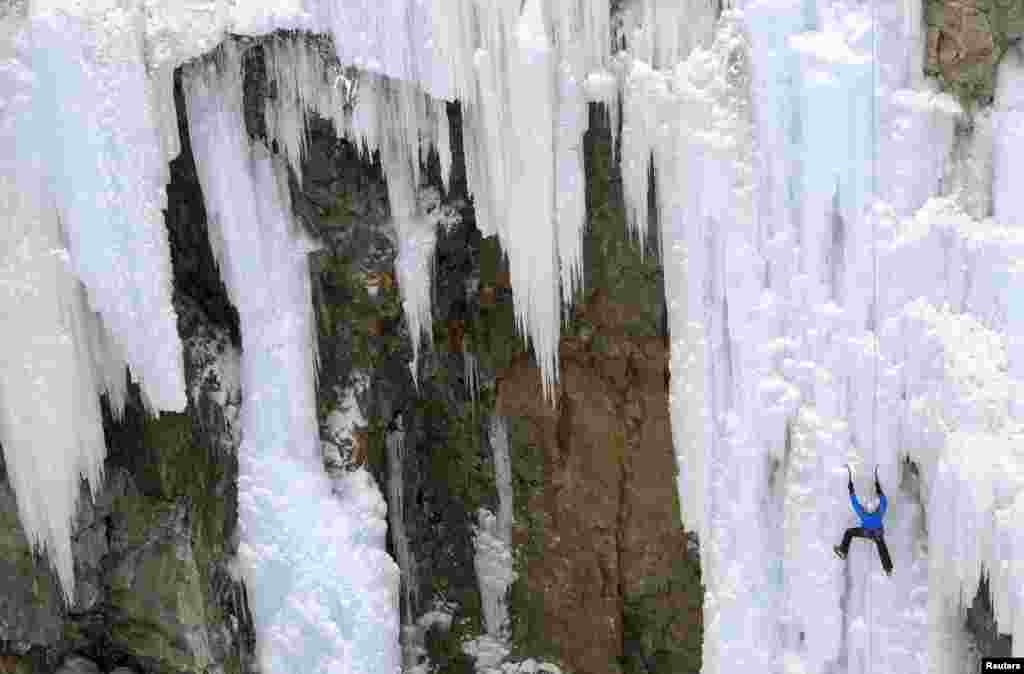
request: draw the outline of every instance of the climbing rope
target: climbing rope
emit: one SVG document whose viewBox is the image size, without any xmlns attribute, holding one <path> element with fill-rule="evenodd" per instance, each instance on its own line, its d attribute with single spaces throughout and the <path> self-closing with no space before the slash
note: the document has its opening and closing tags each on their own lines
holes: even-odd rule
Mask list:
<svg viewBox="0 0 1024 674">
<path fill-rule="evenodd" d="M 878 459 L 877 451 L 878 407 L 878 368 L 880 356 L 878 279 L 877 222 L 879 214 L 876 204 L 878 197 L 878 131 L 877 52 L 878 26 L 876 0 L 871 0 L 872 49 L 871 70 L 871 146 L 872 158 L 871 186 L 872 260 L 873 272 L 872 329 L 873 381 L 872 436 L 872 457 L 876 467 Z M 873 643 L 873 620 L 871 596 L 871 575 L 867 577 L 866 597 L 867 657 L 866 668 L 868 672 L 873 671 L 872 647 Z"/>
</svg>

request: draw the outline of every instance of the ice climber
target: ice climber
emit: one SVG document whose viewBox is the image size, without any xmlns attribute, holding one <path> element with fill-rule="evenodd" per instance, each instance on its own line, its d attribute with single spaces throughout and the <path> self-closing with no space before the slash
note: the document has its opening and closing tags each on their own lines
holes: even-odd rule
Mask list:
<svg viewBox="0 0 1024 674">
<path fill-rule="evenodd" d="M 841 544 L 834 547 L 835 554 L 841 559 L 846 559 L 851 541 L 855 537 L 859 537 L 873 540 L 877 547 L 882 566 L 886 574 L 891 576 L 892 570 L 892 562 L 884 538 L 884 530 L 882 520 L 887 508 L 887 499 L 881 488 L 876 471 L 875 478 L 875 488 L 878 502 L 869 503 L 870 509 L 865 509 L 857 498 L 851 476 L 849 480 L 848 486 L 852 507 L 861 520 L 862 526 L 848 528 L 845 533 Z"/>
</svg>

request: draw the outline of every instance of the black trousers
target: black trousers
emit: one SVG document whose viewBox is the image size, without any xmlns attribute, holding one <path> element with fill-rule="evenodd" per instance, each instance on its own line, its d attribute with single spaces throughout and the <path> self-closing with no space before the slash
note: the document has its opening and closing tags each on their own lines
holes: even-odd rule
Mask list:
<svg viewBox="0 0 1024 674">
<path fill-rule="evenodd" d="M 861 527 L 854 527 L 846 530 L 840 548 L 844 556 L 848 553 L 851 542 L 854 537 L 869 539 L 875 542 L 883 568 L 887 572 L 891 571 L 892 567 L 892 562 L 884 538 L 884 534 L 883 530 L 866 529 Z"/>
</svg>

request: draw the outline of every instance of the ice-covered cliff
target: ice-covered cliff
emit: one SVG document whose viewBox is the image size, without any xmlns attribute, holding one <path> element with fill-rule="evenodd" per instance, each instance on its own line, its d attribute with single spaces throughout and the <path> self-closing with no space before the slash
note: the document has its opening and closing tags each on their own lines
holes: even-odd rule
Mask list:
<svg viewBox="0 0 1024 674">
<path fill-rule="evenodd" d="M 446 101 L 459 100 L 466 178 L 481 233 L 497 234 L 507 258 L 517 324 L 542 371 L 542 395 L 552 401 L 559 389 L 559 338 L 567 305 L 580 284 L 586 182 L 582 147 L 589 103 L 604 103 L 616 133 L 626 212 L 640 242 L 655 228 L 661 243 L 671 338 L 671 410 L 683 523 L 699 533 L 705 597 L 704 671 L 733 671 L 742 666 L 806 672 L 961 671 L 970 658 L 962 620 L 984 572 L 992 591 L 994 619 L 1019 656 L 1024 648 L 1024 466 L 1018 446 L 1024 329 L 1019 312 L 1020 201 L 1015 195 L 1024 59 L 1013 46 L 999 62 L 992 106 L 963 105 L 924 76 L 926 61 L 953 82 L 958 3 L 938 22 L 936 3 L 757 0 L 731 3 L 627 1 L 611 5 L 583 0 L 435 1 L 284 0 L 274 3 L 166 2 L 14 3 L 1 11 L 0 126 L 0 305 L 8 342 L 0 366 L 0 438 L 25 531 L 48 553 L 68 597 L 75 593 L 70 529 L 83 474 L 97 494 L 105 448 L 97 393 L 105 392 L 115 413 L 123 407 L 126 364 L 151 410 L 181 411 L 187 400 L 172 298 L 170 252 L 162 220 L 169 160 L 179 152 L 172 74 L 180 65 L 191 144 L 210 222 L 210 243 L 242 329 L 243 439 L 239 480 L 242 546 L 265 663 L 274 671 L 394 671 L 398 666 L 398 577 L 384 551 L 377 486 L 338 494 L 322 474 L 315 416 L 316 352 L 307 254 L 317 246 L 293 215 L 287 181 L 301 173 L 311 112 L 380 156 L 400 253 L 399 280 L 413 340 L 413 378 L 418 377 L 419 332 L 430 332 L 432 218 L 420 199 L 421 157 L 435 151 L 445 181 L 451 180 L 451 137 Z M 856 467 L 861 492 L 875 465 L 891 499 L 887 531 L 897 570 L 889 580 L 864 546 L 839 564 L 830 551 L 852 519 L 843 489 L 846 463 Z M 255 36 L 283 32 L 260 43 L 277 88 L 263 109 L 268 147 L 246 135 L 242 62 Z M 1005 47 L 1013 32 L 999 31 L 986 59 Z M 311 514 L 327 512 L 327 526 L 308 530 Z M 359 571 L 338 578 L 335 564 Z"/>
</svg>

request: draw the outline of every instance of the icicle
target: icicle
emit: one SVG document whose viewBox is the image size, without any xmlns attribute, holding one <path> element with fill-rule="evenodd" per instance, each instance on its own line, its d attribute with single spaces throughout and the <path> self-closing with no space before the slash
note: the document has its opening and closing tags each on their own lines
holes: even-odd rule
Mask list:
<svg viewBox="0 0 1024 674">
<path fill-rule="evenodd" d="M 446 191 L 451 189 L 452 154 L 450 142 L 450 122 L 447 112 L 447 103 L 442 100 L 435 100 L 433 113 L 436 126 L 435 137 L 435 144 L 439 157 L 441 168 L 441 174 L 443 186 Z"/>
<path fill-rule="evenodd" d="M 554 58 L 545 27 L 540 0 L 528 0 L 516 30 L 516 50 L 509 75 L 509 84 L 512 91 L 511 111 L 517 143 L 505 147 L 510 153 L 511 202 L 507 207 L 508 217 L 500 234 L 508 252 L 511 281 L 517 300 L 515 304 L 517 324 L 524 335 L 531 335 L 536 358 L 542 372 L 545 398 L 552 398 L 557 380 L 557 350 L 560 331 L 560 308 L 558 295 L 557 242 L 552 235 L 556 215 L 554 196 L 555 176 L 552 162 L 555 146 L 553 113 L 557 82 L 554 77 Z"/>
<path fill-rule="evenodd" d="M 581 290 L 583 277 L 582 239 L 585 222 L 585 182 L 582 141 L 588 122 L 588 113 L 584 95 L 576 74 L 582 70 L 578 64 L 574 67 L 566 62 L 561 70 L 559 115 L 555 137 L 556 205 L 555 221 L 557 230 L 557 248 L 560 260 L 562 303 L 566 308 L 573 304 L 575 293 Z"/>
<path fill-rule="evenodd" d="M 671 101 L 665 78 L 641 61 L 634 61 L 629 72 L 623 96 L 623 104 L 620 158 L 627 223 L 635 231 L 639 241 L 645 241 L 648 225 L 649 204 L 648 199 L 652 154 L 659 139 L 657 133 L 662 124 L 659 115 L 665 103 Z"/>
<path fill-rule="evenodd" d="M 413 347 L 413 358 L 410 368 L 414 383 L 418 386 L 418 359 L 421 337 L 426 336 L 429 344 L 432 340 L 431 287 L 434 248 L 436 243 L 436 231 L 433 223 L 423 218 L 407 217 L 395 221 L 398 234 L 399 250 L 395 265 L 406 318 Z"/>
</svg>

